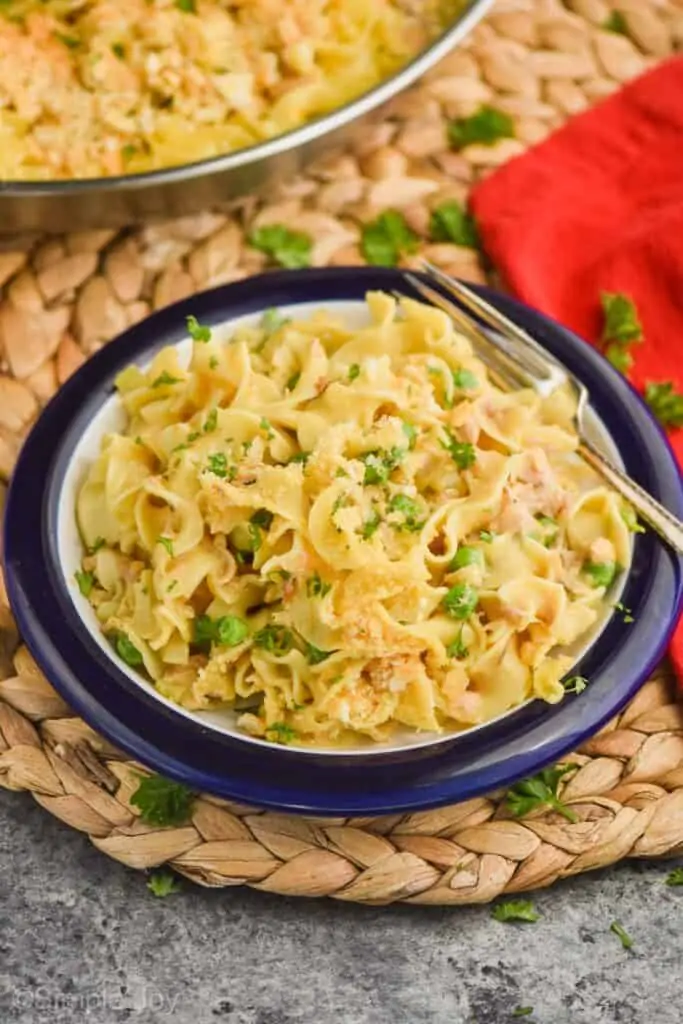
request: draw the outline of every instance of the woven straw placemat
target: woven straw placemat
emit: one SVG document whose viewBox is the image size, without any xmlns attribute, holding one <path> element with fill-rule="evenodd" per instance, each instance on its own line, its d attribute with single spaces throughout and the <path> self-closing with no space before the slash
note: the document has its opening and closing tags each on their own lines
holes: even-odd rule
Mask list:
<svg viewBox="0 0 683 1024">
<path fill-rule="evenodd" d="M 483 281 L 483 269 L 474 250 L 426 241 L 431 208 L 448 199 L 465 200 L 471 183 L 618 86 L 683 46 L 683 0 L 500 0 L 486 22 L 413 91 L 397 99 L 354 148 L 285 185 L 268 203 L 249 197 L 228 209 L 119 232 L 99 231 L 32 240 L 0 248 L 0 505 L 21 441 L 46 400 L 86 358 L 116 334 L 153 310 L 203 288 L 242 278 L 266 268 L 266 258 L 245 241 L 253 228 L 270 223 L 287 224 L 314 237 L 313 264 L 360 264 L 359 226 L 390 207 L 400 209 L 423 241 L 421 252 L 456 276 Z M 166 863 L 193 880 L 211 886 L 247 884 L 266 891 L 380 904 L 395 901 L 429 904 L 486 902 L 500 895 L 545 886 L 559 878 L 610 864 L 624 857 L 672 856 L 683 852 L 683 705 L 676 702 L 674 681 L 664 665 L 617 719 L 567 759 L 579 766 L 562 788 L 562 799 L 577 814 L 576 824 L 548 811 L 512 821 L 500 793 L 434 811 L 378 818 L 313 819 L 256 811 L 207 796 L 196 799 L 190 820 L 183 827 L 157 828 L 144 824 L 130 803 L 140 769 L 73 714 L 47 682 L 18 638 L 0 575 L 0 785 L 29 792 L 50 813 L 87 834 L 103 853 L 142 870 Z M 516 137 L 454 151 L 447 147 L 446 123 L 474 112 L 489 103 L 514 117 Z"/>
</svg>

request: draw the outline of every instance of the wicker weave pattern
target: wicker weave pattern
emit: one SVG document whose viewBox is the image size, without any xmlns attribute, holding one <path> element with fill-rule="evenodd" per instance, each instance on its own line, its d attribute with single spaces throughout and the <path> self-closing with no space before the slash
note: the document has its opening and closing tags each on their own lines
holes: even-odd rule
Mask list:
<svg viewBox="0 0 683 1024">
<path fill-rule="evenodd" d="M 543 137 L 563 121 L 683 45 L 683 0 L 499 0 L 494 12 L 466 43 L 411 93 L 399 99 L 358 146 L 282 187 L 268 202 L 249 199 L 217 211 L 118 233 L 95 231 L 56 238 L 2 240 L 0 247 L 0 503 L 22 440 L 44 402 L 84 360 L 119 331 L 159 307 L 202 288 L 241 278 L 265 268 L 265 256 L 247 245 L 248 232 L 267 223 L 284 223 L 315 236 L 314 265 L 360 263 L 360 225 L 387 208 L 399 208 L 424 241 L 421 251 L 450 272 L 477 281 L 485 277 L 473 250 L 427 240 L 430 208 L 448 199 L 464 200 L 473 181 Z M 0 786 L 29 792 L 51 813 L 90 836 L 98 849 L 132 867 L 145 869 L 166 863 L 205 886 L 247 885 L 288 895 L 327 896 L 364 903 L 472 903 L 547 885 L 564 876 L 601 867 L 625 857 L 672 856 L 683 852 L 683 709 L 664 666 L 624 712 L 569 759 L 580 766 L 563 787 L 562 798 L 580 818 L 574 825 L 555 813 L 538 813 L 518 822 L 508 817 L 500 793 L 434 811 L 380 818 L 326 819 L 286 817 L 201 796 L 186 827 L 163 829 L 143 825 L 129 803 L 140 769 L 77 718 L 47 683 L 16 634 L 0 574 Z M 488 102 L 514 117 L 516 138 L 454 152 L 446 146 L 446 121 L 472 113 Z M 619 9 L 625 34 L 604 28 L 612 10 Z"/>
</svg>

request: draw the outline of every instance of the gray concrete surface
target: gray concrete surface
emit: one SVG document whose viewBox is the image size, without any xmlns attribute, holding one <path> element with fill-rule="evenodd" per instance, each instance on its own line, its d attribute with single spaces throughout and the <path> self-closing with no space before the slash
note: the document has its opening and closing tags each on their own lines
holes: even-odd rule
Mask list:
<svg viewBox="0 0 683 1024">
<path fill-rule="evenodd" d="M 180 894 L 157 900 L 146 889 L 144 877 L 101 856 L 84 837 L 61 825 L 24 795 L 0 792 L 0 1024 L 169 1024 L 461 1024 L 503 1024 L 517 1019 L 542 1024 L 676 1024 L 683 1022 L 683 890 L 663 884 L 671 864 L 634 864 L 568 881 L 534 897 L 543 918 L 535 925 L 505 925 L 492 920 L 487 907 L 457 909 L 367 908 L 326 901 L 290 900 L 243 890 L 208 891 L 186 885 Z M 628 953 L 608 928 L 618 918 L 634 938 L 634 949 Z M 533 1005 L 533 1015 L 515 1018 L 514 1009 Z"/>
</svg>

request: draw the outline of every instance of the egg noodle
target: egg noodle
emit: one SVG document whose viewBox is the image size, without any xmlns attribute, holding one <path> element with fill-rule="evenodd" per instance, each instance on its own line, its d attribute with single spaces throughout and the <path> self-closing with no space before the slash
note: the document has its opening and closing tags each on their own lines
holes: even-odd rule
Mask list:
<svg viewBox="0 0 683 1024">
<path fill-rule="evenodd" d="M 83 178 L 144 172 L 220 155 L 274 137 L 341 106 L 387 78 L 419 52 L 453 19 L 466 0 L 0 0 L 0 180 Z"/>
<path fill-rule="evenodd" d="M 387 740 L 401 727 L 439 732 L 480 724 L 532 697 L 560 701 L 572 657 L 558 649 L 585 635 L 604 609 L 606 589 L 630 561 L 632 513 L 577 456 L 571 401 L 559 393 L 545 400 L 530 390 L 505 393 L 488 381 L 485 367 L 443 312 L 410 300 L 368 293 L 369 326 L 354 330 L 323 310 L 293 322 L 272 310 L 258 327 L 238 327 L 227 342 L 189 318 L 193 354 L 185 370 L 174 347 L 159 352 L 146 372 L 132 366 L 119 375 L 117 389 L 128 420 L 124 432 L 107 435 L 78 495 L 77 519 L 87 553 L 77 579 L 120 657 L 147 674 L 159 692 L 189 710 L 236 706 L 239 727 L 255 737 L 314 745 L 344 744 L 355 739 Z"/>
</svg>

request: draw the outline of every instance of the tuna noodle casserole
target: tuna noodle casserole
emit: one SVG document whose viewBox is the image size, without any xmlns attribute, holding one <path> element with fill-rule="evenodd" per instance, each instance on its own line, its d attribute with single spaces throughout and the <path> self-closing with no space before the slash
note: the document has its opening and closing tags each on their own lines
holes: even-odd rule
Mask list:
<svg viewBox="0 0 683 1024">
<path fill-rule="evenodd" d="M 352 100 L 390 75 L 420 51 L 463 5 L 463 0 L 0 0 L 0 180 L 35 180 L 97 177 L 143 172 L 220 155 L 281 134 Z"/>
<path fill-rule="evenodd" d="M 574 660 L 561 648 L 584 636 L 602 615 L 612 581 L 630 563 L 633 514 L 577 456 L 570 401 L 559 394 L 543 400 L 530 390 L 504 394 L 487 379 L 486 369 L 441 310 L 375 292 L 367 296 L 371 325 L 357 330 L 323 311 L 306 320 L 288 321 L 272 310 L 258 327 L 238 327 L 229 341 L 189 318 L 193 349 L 189 366 L 181 364 L 175 347 L 159 352 L 148 369 L 127 368 L 116 383 L 128 425 L 107 437 L 80 490 L 75 510 L 86 553 L 75 580 L 121 660 L 150 679 L 162 695 L 189 709 L 237 708 L 241 729 L 269 740 L 323 746 L 390 739 L 397 729 L 452 731 L 487 721 L 533 696 L 555 703 L 566 693 L 562 680 Z"/>
</svg>

